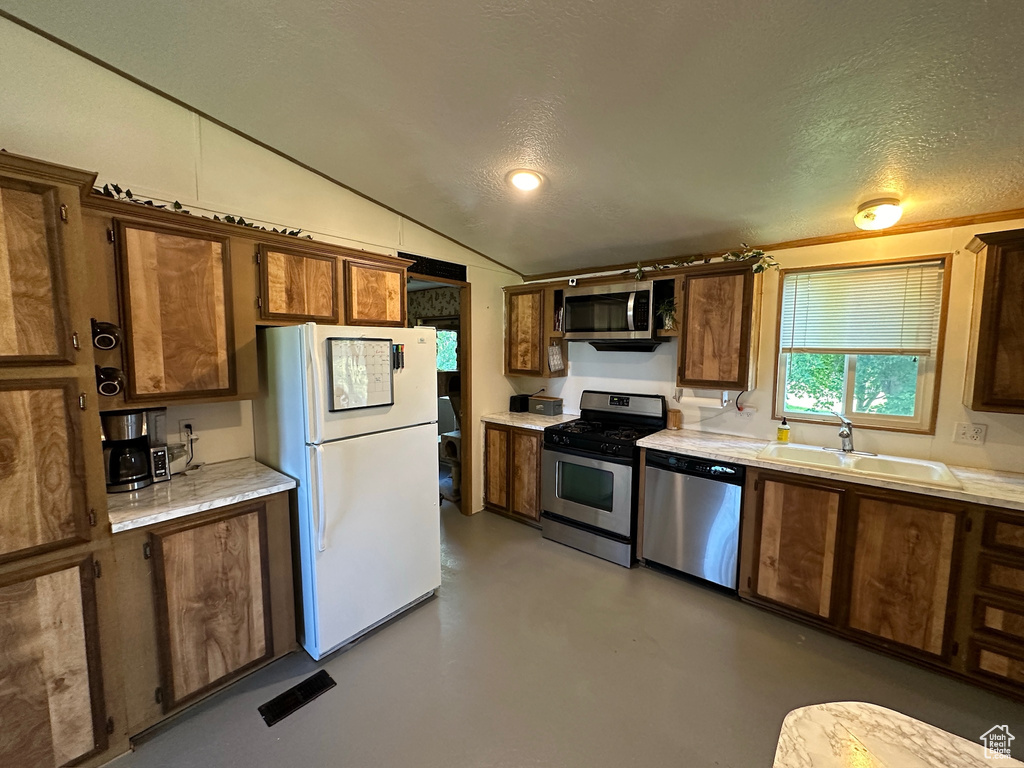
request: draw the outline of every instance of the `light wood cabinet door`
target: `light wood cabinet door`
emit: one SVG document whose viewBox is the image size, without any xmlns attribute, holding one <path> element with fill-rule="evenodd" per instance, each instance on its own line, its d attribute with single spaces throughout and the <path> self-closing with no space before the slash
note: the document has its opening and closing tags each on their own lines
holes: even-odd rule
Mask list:
<svg viewBox="0 0 1024 768">
<path fill-rule="evenodd" d="M 484 489 L 484 503 L 490 507 L 507 512 L 509 506 L 509 465 L 511 445 L 511 429 L 506 426 L 486 423 L 484 430 L 484 458 L 485 466 Z"/>
<path fill-rule="evenodd" d="M 511 464 L 510 473 L 511 501 L 510 512 L 537 522 L 540 518 L 541 498 L 540 494 L 541 460 L 543 441 L 543 432 L 521 429 L 511 429 Z"/>
<path fill-rule="evenodd" d="M 69 215 L 69 202 L 62 201 L 62 191 L 56 187 L 0 176 L 0 365 L 60 364 L 74 362 L 65 274 L 64 238 Z"/>
<path fill-rule="evenodd" d="M 259 250 L 261 294 L 260 299 L 260 318 L 267 320 L 298 321 L 303 322 L 311 321 L 337 324 L 339 320 L 338 259 L 335 255 L 310 253 L 260 244 Z"/>
<path fill-rule="evenodd" d="M 76 379 L 39 379 L 16 381 L 0 381 L 0 543 L 0 562 L 86 541 L 91 538 L 81 440 L 82 435 L 77 383 Z"/>
<path fill-rule="evenodd" d="M 406 270 L 402 267 L 345 261 L 345 311 L 347 324 L 356 325 L 391 326 L 400 327 L 406 325 Z"/>
<path fill-rule="evenodd" d="M 106 748 L 107 738 L 99 656 L 92 557 L 76 562 L 52 563 L 44 568 L 0 581 L 0 760 L 0 765 L 51 767 L 68 765 Z"/>
<path fill-rule="evenodd" d="M 677 385 L 682 386 L 729 389 L 747 389 L 749 378 L 754 275 L 749 265 L 735 270 L 688 274 L 681 279 L 680 335 Z"/>
<path fill-rule="evenodd" d="M 763 478 L 759 508 L 760 527 L 755 592 L 759 596 L 816 617 L 830 619 L 833 613 L 832 588 L 836 564 L 836 540 L 843 493 L 834 489 L 774 479 Z"/>
<path fill-rule="evenodd" d="M 947 630 L 952 628 L 951 617 L 956 601 L 951 595 L 958 526 L 958 512 L 920 504 L 858 494 L 848 624 L 850 628 L 938 656 L 944 655 Z"/>
<path fill-rule="evenodd" d="M 233 511 L 223 518 L 152 534 L 163 699 L 165 712 L 235 676 L 273 655 L 265 508 L 262 503 Z"/>
<path fill-rule="evenodd" d="M 187 230 L 120 222 L 116 226 L 122 323 L 124 327 L 127 362 L 126 402 L 149 402 L 235 394 L 234 336 L 228 239 L 194 235 Z"/>
<path fill-rule="evenodd" d="M 505 361 L 506 373 L 510 375 L 533 375 L 540 376 L 544 374 L 543 320 L 544 288 L 520 292 L 511 292 L 506 295 L 506 342 Z"/>
</svg>

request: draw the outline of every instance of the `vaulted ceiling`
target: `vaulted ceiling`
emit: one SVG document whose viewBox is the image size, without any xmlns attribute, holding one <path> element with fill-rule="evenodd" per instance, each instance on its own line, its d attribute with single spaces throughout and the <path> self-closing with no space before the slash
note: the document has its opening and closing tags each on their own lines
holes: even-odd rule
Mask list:
<svg viewBox="0 0 1024 768">
<path fill-rule="evenodd" d="M 0 8 L 258 140 L 503 263 L 527 273 L 656 258 L 851 231 L 856 204 L 886 192 L 904 198 L 908 223 L 1024 206 L 1024 4 L 1014 0 L 939 0 L 832 2 L 816 0 L 446 0 L 278 0 L 143 2 L 135 0 L 0 0 Z M 524 166 L 540 170 L 548 182 L 533 196 L 516 192 L 504 181 L 508 170 Z"/>
</svg>

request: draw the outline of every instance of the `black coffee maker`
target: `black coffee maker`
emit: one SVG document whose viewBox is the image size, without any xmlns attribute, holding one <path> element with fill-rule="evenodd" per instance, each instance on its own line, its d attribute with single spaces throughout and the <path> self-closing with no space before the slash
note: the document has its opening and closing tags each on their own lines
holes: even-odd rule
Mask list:
<svg viewBox="0 0 1024 768">
<path fill-rule="evenodd" d="M 150 469 L 150 454 L 147 427 L 146 410 L 111 412 L 101 414 L 104 467 L 108 492 L 119 492 L 134 491 L 152 484 L 153 478 Z"/>
</svg>

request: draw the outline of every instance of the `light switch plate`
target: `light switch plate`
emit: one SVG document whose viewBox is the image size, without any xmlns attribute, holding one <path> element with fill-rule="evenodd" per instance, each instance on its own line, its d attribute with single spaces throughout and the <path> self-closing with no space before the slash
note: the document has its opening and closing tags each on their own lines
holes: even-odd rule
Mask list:
<svg viewBox="0 0 1024 768">
<path fill-rule="evenodd" d="M 987 433 L 987 425 L 962 422 L 957 422 L 955 426 L 953 442 L 958 444 L 979 445 L 984 444 Z"/>
</svg>

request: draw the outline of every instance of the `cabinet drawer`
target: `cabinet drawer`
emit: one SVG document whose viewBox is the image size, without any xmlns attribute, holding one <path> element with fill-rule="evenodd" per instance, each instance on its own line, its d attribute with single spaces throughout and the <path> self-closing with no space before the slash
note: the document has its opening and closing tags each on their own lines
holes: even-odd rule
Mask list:
<svg viewBox="0 0 1024 768">
<path fill-rule="evenodd" d="M 1014 553 L 1024 556 L 1024 517 L 1019 517 L 989 512 L 986 516 L 983 537 L 983 546 L 991 549 Z"/>
<path fill-rule="evenodd" d="M 1021 645 L 1024 652 L 1024 607 L 1015 607 L 1006 603 L 983 597 L 975 597 L 972 628 L 975 632 L 995 635 L 1005 641 Z"/>
<path fill-rule="evenodd" d="M 1003 681 L 1019 684 L 1024 683 L 1024 653 L 1002 649 L 992 645 L 971 641 L 968 659 L 968 672 L 994 677 Z"/>
<path fill-rule="evenodd" d="M 998 558 L 983 554 L 979 557 L 978 574 L 978 584 L 979 588 L 998 592 L 1024 598 L 1024 562 L 1017 561 L 1009 558 Z"/>
</svg>

